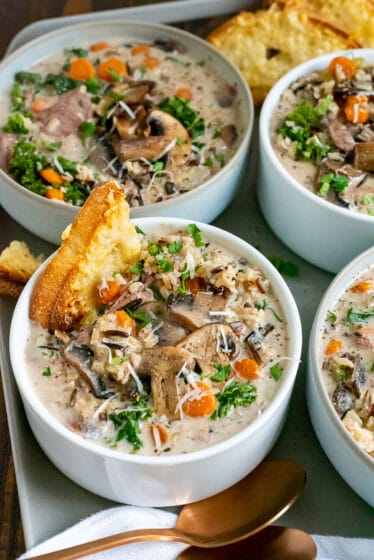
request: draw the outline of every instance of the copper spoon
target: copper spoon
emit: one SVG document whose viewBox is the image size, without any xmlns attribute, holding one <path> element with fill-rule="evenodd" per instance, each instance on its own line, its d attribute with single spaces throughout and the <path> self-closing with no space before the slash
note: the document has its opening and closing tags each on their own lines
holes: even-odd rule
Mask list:
<svg viewBox="0 0 374 560">
<path fill-rule="evenodd" d="M 277 460 L 262 463 L 255 470 L 242 480 L 225 491 L 200 501 L 185 505 L 178 516 L 176 527 L 168 529 L 142 529 L 124 532 L 53 552 L 35 556 L 33 560 L 70 560 L 133 542 L 148 541 L 179 541 L 200 547 L 214 547 L 221 546 L 241 540 L 261 530 L 275 521 L 294 503 L 305 485 L 306 475 L 304 469 L 293 460 Z"/>
<path fill-rule="evenodd" d="M 177 556 L 177 560 L 242 560 L 246 558 L 252 558 L 258 560 L 315 560 L 317 553 L 317 548 L 313 540 L 308 534 L 303 531 L 296 529 L 278 526 L 270 526 L 248 538 L 225 546 L 206 549 L 207 548 L 189 547 Z"/>
</svg>

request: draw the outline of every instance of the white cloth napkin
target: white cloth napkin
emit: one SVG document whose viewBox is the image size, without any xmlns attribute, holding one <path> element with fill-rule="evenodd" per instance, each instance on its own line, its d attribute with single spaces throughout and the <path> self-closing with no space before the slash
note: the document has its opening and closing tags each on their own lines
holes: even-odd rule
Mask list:
<svg viewBox="0 0 374 560">
<path fill-rule="evenodd" d="M 72 527 L 36 546 L 20 557 L 19 560 L 25 560 L 35 555 L 57 550 L 124 531 L 145 528 L 175 527 L 177 515 L 159 509 L 130 506 L 120 506 L 99 512 L 81 521 Z M 147 542 L 143 543 L 134 543 L 84 557 L 87 560 L 175 560 L 180 552 L 188 546 L 182 543 L 162 542 Z M 318 551 L 317 560 L 374 560 L 374 540 L 368 539 L 355 539 L 331 536 L 312 535 L 317 545 Z"/>
</svg>

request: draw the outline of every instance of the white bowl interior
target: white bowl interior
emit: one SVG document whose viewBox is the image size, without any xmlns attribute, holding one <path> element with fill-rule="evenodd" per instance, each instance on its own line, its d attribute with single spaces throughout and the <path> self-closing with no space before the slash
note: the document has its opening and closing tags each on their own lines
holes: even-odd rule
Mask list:
<svg viewBox="0 0 374 560">
<path fill-rule="evenodd" d="M 269 280 L 278 298 L 288 326 L 289 342 L 288 354 L 291 359 L 287 362 L 276 394 L 272 401 L 262 414 L 240 432 L 219 444 L 189 454 L 158 457 L 152 457 L 122 454 L 96 445 L 71 432 L 56 420 L 41 401 L 27 373 L 24 352 L 30 326 L 28 315 L 30 297 L 37 278 L 44 268 L 36 272 L 23 291 L 16 306 L 12 321 L 10 333 L 10 356 L 13 370 L 19 390 L 23 399 L 38 417 L 55 431 L 78 446 L 89 449 L 97 455 L 115 458 L 120 461 L 142 464 L 173 465 L 197 461 L 238 445 L 252 434 L 261 431 L 261 427 L 266 424 L 292 390 L 299 365 L 302 341 L 301 324 L 297 308 L 292 295 L 283 279 L 278 272 L 264 256 L 255 249 L 237 237 L 215 227 L 201 223 L 197 223 L 205 239 L 218 244 L 229 251 L 249 259 L 250 264 L 258 266 Z M 145 233 L 170 233 L 179 229 L 185 229 L 190 221 L 166 217 L 161 225 L 156 217 L 133 220 Z"/>
</svg>

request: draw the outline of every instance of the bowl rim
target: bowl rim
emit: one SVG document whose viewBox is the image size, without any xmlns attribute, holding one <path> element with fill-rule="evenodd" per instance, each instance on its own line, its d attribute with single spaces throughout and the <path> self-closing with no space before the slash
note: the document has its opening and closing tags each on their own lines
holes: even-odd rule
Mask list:
<svg viewBox="0 0 374 560">
<path fill-rule="evenodd" d="M 170 33 L 192 42 L 205 49 L 212 55 L 221 59 L 235 76 L 235 82 L 239 83 L 245 94 L 241 99 L 242 111 L 248 112 L 248 118 L 236 150 L 228 162 L 218 172 L 203 183 L 184 193 L 172 198 L 156 203 L 144 205 L 139 208 L 150 208 L 155 207 L 167 210 L 169 207 L 173 207 L 180 200 L 185 201 L 192 197 L 196 191 L 200 192 L 209 188 L 216 179 L 224 176 L 230 169 L 238 164 L 238 160 L 244 157 L 246 149 L 249 145 L 254 125 L 254 105 L 252 93 L 244 77 L 233 63 L 222 53 L 212 45 L 198 36 L 184 30 L 165 24 L 125 20 L 118 21 L 111 19 L 100 22 L 88 22 L 69 25 L 46 33 L 26 43 L 4 58 L 0 63 L 0 72 L 20 56 L 48 40 L 76 30 L 82 30 L 114 26 L 122 29 L 129 26 L 135 30 L 139 28 L 152 29 Z M 52 206 L 63 208 L 72 215 L 76 214 L 80 208 L 65 202 L 46 198 L 25 188 L 16 181 L 4 170 L 0 168 L 0 179 L 6 182 L 20 193 L 35 201 L 39 200 L 47 208 Z M 135 207 L 130 210 L 135 218 L 139 207 Z"/>
<path fill-rule="evenodd" d="M 282 95 L 285 91 L 296 79 L 312 72 L 326 68 L 327 64 L 334 58 L 338 56 L 359 57 L 372 59 L 371 63 L 374 64 L 374 49 L 367 48 L 365 49 L 347 49 L 325 54 L 311 59 L 300 64 L 288 72 L 276 82 L 267 95 L 264 102 L 260 113 L 259 124 L 259 139 L 264 153 L 276 169 L 277 173 L 287 180 L 290 186 L 306 197 L 310 204 L 314 204 L 327 211 L 329 210 L 342 218 L 350 219 L 356 222 L 361 222 L 367 224 L 372 223 L 374 227 L 374 217 L 360 212 L 355 212 L 341 207 L 319 197 L 304 186 L 293 177 L 285 168 L 277 157 L 273 148 L 270 136 L 270 123 L 275 109 Z"/>
<path fill-rule="evenodd" d="M 374 245 L 372 247 L 361 253 L 346 265 L 332 281 L 328 287 L 318 307 L 313 322 L 309 342 L 308 354 L 309 370 L 309 374 L 313 379 L 322 405 L 330 418 L 331 422 L 342 438 L 344 442 L 352 451 L 356 456 L 372 468 L 374 464 L 374 459 L 357 443 L 344 426 L 329 397 L 323 379 L 323 373 L 319 364 L 319 357 L 320 351 L 319 346 L 320 340 L 320 336 L 326 316 L 327 311 L 337 300 L 342 295 L 349 284 L 362 272 L 367 269 L 374 260 Z"/>
<path fill-rule="evenodd" d="M 290 290 L 281 275 L 264 255 L 244 240 L 220 228 L 200 222 L 193 222 L 199 227 L 206 238 L 215 240 L 228 250 L 245 255 L 251 264 L 259 267 L 270 281 L 273 291 L 280 301 L 283 312 L 287 319 L 289 346 L 288 353 L 291 358 L 285 367 L 281 382 L 271 401 L 262 413 L 243 429 L 227 439 L 214 445 L 192 452 L 167 456 L 153 456 L 130 454 L 113 450 L 89 441 L 71 431 L 55 418 L 38 396 L 30 378 L 26 380 L 26 389 L 24 385 L 24 375 L 25 367 L 24 356 L 21 352 L 17 333 L 23 330 L 22 338 L 26 344 L 30 322 L 24 320 L 28 318 L 28 304 L 32 289 L 51 256 L 33 275 L 22 292 L 14 311 L 11 323 L 9 338 L 9 351 L 13 374 L 22 397 L 39 419 L 71 444 L 105 458 L 142 465 L 152 465 L 167 466 L 197 462 L 222 453 L 239 444 L 253 433 L 261 429 L 292 391 L 301 360 L 302 338 L 301 322 L 297 306 Z M 185 229 L 191 220 L 180 218 L 162 218 L 168 232 Z M 147 226 L 159 225 L 159 218 L 144 217 L 132 220 L 134 224 L 147 231 Z"/>
</svg>

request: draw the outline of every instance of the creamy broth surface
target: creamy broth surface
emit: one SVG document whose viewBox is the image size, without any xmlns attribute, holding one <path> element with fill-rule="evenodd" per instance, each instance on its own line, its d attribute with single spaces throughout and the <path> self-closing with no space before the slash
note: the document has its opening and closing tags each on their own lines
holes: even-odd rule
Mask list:
<svg viewBox="0 0 374 560">
<path fill-rule="evenodd" d="M 240 116 L 241 108 L 235 85 L 225 82 L 219 74 L 209 66 L 209 61 L 194 58 L 181 43 L 162 41 L 146 44 L 110 38 L 110 44 L 87 45 L 81 45 L 45 59 L 31 67 L 16 73 L 11 92 L 2 115 L 3 132 L 0 136 L 0 166 L 23 185 L 37 194 L 81 206 L 93 187 L 114 179 L 124 188 L 130 206 L 153 204 L 177 196 L 198 186 L 217 173 L 231 159 L 237 148 L 244 131 Z M 74 63 L 84 60 L 83 69 L 74 69 Z M 55 174 L 42 172 L 51 168 Z"/>
<path fill-rule="evenodd" d="M 196 230 L 181 232 L 165 237 L 144 236 L 142 243 L 141 265 L 115 272 L 114 277 L 102 279 L 98 292 L 106 303 L 98 313 L 85 319 L 81 328 L 69 333 L 48 333 L 36 325 L 32 325 L 26 351 L 28 369 L 40 399 L 58 421 L 87 440 L 120 452 L 150 455 L 178 454 L 192 452 L 224 441 L 247 426 L 268 407 L 282 382 L 282 376 L 288 365 L 288 332 L 284 315 L 268 281 L 258 269 L 251 267 L 246 258 L 231 254 L 217 246 L 201 241 Z M 120 286 L 117 295 L 109 302 L 106 297 L 113 284 Z"/>
<path fill-rule="evenodd" d="M 336 411 L 339 415 L 345 427 L 354 439 L 370 456 L 374 458 L 374 264 L 355 278 L 340 296 L 332 308 L 328 311 L 321 335 L 320 364 L 327 390 Z"/>
</svg>

